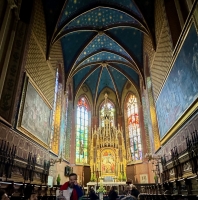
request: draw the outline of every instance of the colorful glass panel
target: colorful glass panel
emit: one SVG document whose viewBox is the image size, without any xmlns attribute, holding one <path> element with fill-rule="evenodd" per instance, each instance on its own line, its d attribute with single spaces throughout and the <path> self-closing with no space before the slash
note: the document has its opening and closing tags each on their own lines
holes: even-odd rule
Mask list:
<svg viewBox="0 0 198 200">
<path fill-rule="evenodd" d="M 127 103 L 127 116 L 128 124 L 129 138 L 129 142 L 130 148 L 131 158 L 133 161 L 142 160 L 142 148 L 140 132 L 139 120 L 138 109 L 137 99 L 134 95 L 130 95 L 129 99 Z"/>
<path fill-rule="evenodd" d="M 54 98 L 53 110 L 52 117 L 52 124 L 51 122 L 52 126 L 51 128 L 50 143 L 50 148 L 52 148 L 53 139 L 54 135 L 54 129 L 55 115 L 57 101 L 58 91 L 58 79 L 59 75 L 58 70 L 57 68 L 56 73 L 55 85 Z"/>
<path fill-rule="evenodd" d="M 87 163 L 87 157 L 88 139 L 87 141 L 88 135 L 88 105 L 86 99 L 83 97 L 79 99 L 77 106 L 77 117 L 76 134 L 76 163 L 78 163 L 82 164 Z"/>
</svg>

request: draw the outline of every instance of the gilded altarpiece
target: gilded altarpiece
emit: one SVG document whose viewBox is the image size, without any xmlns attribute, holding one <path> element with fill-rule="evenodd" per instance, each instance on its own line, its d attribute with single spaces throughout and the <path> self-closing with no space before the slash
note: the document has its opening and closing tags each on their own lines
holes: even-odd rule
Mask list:
<svg viewBox="0 0 198 200">
<path fill-rule="evenodd" d="M 101 169 L 102 175 L 109 174 L 114 175 L 115 171 L 115 164 L 116 166 L 115 159 L 115 149 L 109 149 L 105 148 L 101 153 Z"/>
<path fill-rule="evenodd" d="M 107 105 L 104 110 L 104 114 L 105 113 L 102 117 L 104 122 L 104 125 L 100 127 L 92 129 L 92 132 L 90 140 L 90 165 L 92 177 L 94 177 L 94 174 L 99 176 L 101 179 L 109 181 L 126 181 L 126 151 L 124 143 L 123 132 L 123 131 L 119 124 L 118 123 L 118 128 L 113 125 L 112 124 L 111 119 L 111 115 Z M 105 100 L 107 103 L 107 95 L 105 95 Z"/>
</svg>

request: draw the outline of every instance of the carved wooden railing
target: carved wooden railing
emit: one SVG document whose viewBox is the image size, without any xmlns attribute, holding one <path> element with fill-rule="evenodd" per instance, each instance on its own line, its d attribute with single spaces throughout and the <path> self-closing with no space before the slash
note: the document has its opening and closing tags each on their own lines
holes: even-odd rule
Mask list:
<svg viewBox="0 0 198 200">
<path fill-rule="evenodd" d="M 141 191 L 140 199 L 149 199 L 147 200 L 156 199 L 173 199 L 177 200 L 198 199 L 198 131 L 194 130 L 190 135 L 186 137 L 186 149 L 182 152 L 178 153 L 177 146 L 170 150 L 171 154 L 171 159 L 167 160 L 165 155 L 161 157 L 162 171 L 161 175 L 162 179 L 162 183 L 158 184 L 139 185 L 139 188 Z"/>
<path fill-rule="evenodd" d="M 46 160 L 43 161 L 43 165 L 41 165 L 37 163 L 37 159 L 35 154 L 33 155 L 31 151 L 30 153 L 29 151 L 27 160 L 16 156 L 17 147 L 14 145 L 10 145 L 9 142 L 8 142 L 4 140 L 0 140 L 0 174 L 1 180 L 7 181 L 10 180 L 16 181 L 17 180 L 13 178 L 13 175 L 15 175 L 15 171 L 13 170 L 17 169 L 18 170 L 21 175 L 22 173 L 23 182 L 33 182 L 35 178 L 35 174 L 37 174 L 37 180 L 39 176 L 39 179 L 41 180 L 37 181 L 43 184 L 47 184 L 49 172 L 50 164 L 50 162 Z"/>
<path fill-rule="evenodd" d="M 194 200 L 198 199 L 198 193 L 196 194 L 188 194 L 188 191 L 186 194 L 186 190 L 184 190 L 179 186 L 181 185 L 176 183 L 178 182 L 165 182 L 167 183 L 159 184 L 145 184 L 143 185 L 139 184 L 138 187 L 140 191 L 139 199 L 142 200 L 168 200 L 186 200 L 190 199 Z M 187 188 L 189 183 L 185 181 L 186 187 Z M 188 180 L 190 180 L 189 178 Z"/>
<path fill-rule="evenodd" d="M 1 178 L 4 174 L 7 181 L 8 178 L 11 178 L 12 167 L 13 167 L 15 155 L 16 153 L 16 146 L 12 145 L 11 147 L 9 143 L 10 142 L 7 142 L 3 140 L 2 140 L 0 144 L 0 176 Z"/>
</svg>

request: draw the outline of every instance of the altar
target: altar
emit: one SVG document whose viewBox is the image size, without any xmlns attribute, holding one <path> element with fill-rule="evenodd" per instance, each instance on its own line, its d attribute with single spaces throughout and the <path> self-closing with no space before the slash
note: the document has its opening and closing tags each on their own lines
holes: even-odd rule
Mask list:
<svg viewBox="0 0 198 200">
<path fill-rule="evenodd" d="M 91 132 L 89 142 L 90 140 L 90 146 L 89 150 L 90 159 L 91 179 L 88 185 L 96 187 L 97 180 L 103 180 L 103 185 L 114 186 L 125 185 L 126 178 L 126 151 L 125 147 L 124 136 L 122 128 L 118 123 L 116 128 L 115 126 L 113 110 L 111 108 L 111 104 L 107 94 L 105 94 L 104 103 L 101 110 L 101 122 L 99 128 L 94 127 Z"/>
<path fill-rule="evenodd" d="M 119 195 L 119 193 L 121 186 L 123 191 L 124 189 L 127 185 L 126 182 L 97 182 L 99 183 L 95 182 L 88 182 L 87 185 L 87 194 L 88 194 L 91 187 L 93 187 L 96 192 L 97 188 L 97 184 L 99 187 L 101 183 L 105 188 L 107 191 L 113 186 L 115 186 L 118 193 Z"/>
</svg>

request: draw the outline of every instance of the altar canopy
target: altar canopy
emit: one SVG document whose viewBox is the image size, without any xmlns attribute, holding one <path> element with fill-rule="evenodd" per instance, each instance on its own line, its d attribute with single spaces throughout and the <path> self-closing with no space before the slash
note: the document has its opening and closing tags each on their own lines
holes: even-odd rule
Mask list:
<svg viewBox="0 0 198 200">
<path fill-rule="evenodd" d="M 91 137 L 90 152 L 90 161 L 91 173 L 92 175 L 91 180 L 94 181 L 99 178 L 106 182 L 126 181 L 126 151 L 124 141 L 122 128 L 118 123 L 118 127 L 115 126 L 113 120 L 114 120 L 114 116 L 110 107 L 108 103 L 109 102 L 107 93 L 105 95 L 105 101 L 104 105 L 102 109 L 101 118 L 101 126 L 97 128 L 95 127 L 92 131 Z"/>
</svg>

